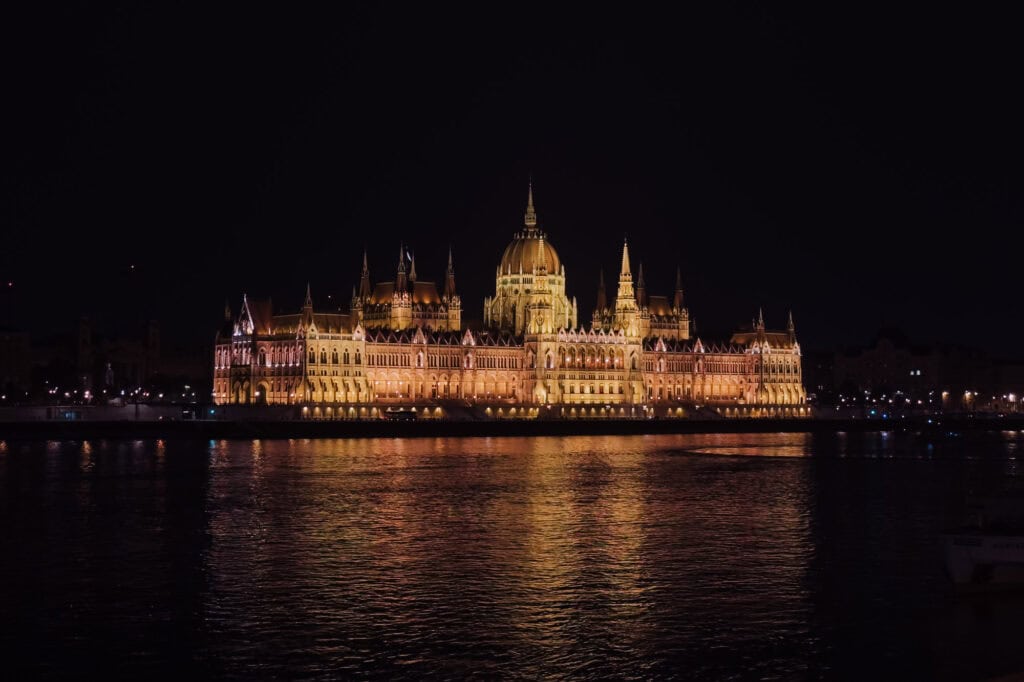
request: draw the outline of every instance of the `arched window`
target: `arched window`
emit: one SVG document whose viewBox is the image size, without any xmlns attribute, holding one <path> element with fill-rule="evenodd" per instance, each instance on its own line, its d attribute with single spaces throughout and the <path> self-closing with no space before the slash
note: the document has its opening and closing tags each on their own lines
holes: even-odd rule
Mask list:
<svg viewBox="0 0 1024 682">
<path fill-rule="evenodd" d="M 320 355 L 320 361 L 323 365 L 327 363 L 327 353 L 325 348 L 321 348 Z"/>
<path fill-rule="evenodd" d="M 332 351 L 331 360 L 332 364 L 338 364 L 339 362 L 339 357 L 337 349 L 333 349 Z"/>
<path fill-rule="evenodd" d="M 315 364 L 316 362 L 316 358 L 315 349 L 311 348 L 310 347 L 309 354 L 309 360 L 308 360 L 310 364 Z"/>
<path fill-rule="evenodd" d="M 424 355 L 422 351 L 417 352 L 416 361 L 416 367 L 418 368 L 422 368 L 423 366 L 423 359 Z"/>
<path fill-rule="evenodd" d="M 356 350 L 355 355 L 355 364 L 361 364 L 361 354 L 359 350 Z"/>
<path fill-rule="evenodd" d="M 349 364 L 350 362 L 350 357 L 348 349 L 345 349 L 343 353 L 343 363 L 345 364 Z"/>
</svg>

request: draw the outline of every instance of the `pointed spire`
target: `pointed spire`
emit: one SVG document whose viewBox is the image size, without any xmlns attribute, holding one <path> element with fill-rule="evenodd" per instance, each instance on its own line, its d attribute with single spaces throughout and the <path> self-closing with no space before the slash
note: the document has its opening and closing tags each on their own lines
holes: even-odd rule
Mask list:
<svg viewBox="0 0 1024 682">
<path fill-rule="evenodd" d="M 395 290 L 396 294 L 407 291 L 408 283 L 406 274 L 405 257 L 405 249 L 404 244 L 400 244 L 399 259 L 397 270 Z"/>
<path fill-rule="evenodd" d="M 795 336 L 795 326 L 792 312 L 790 309 L 788 313 L 787 330 L 789 335 L 792 340 Z"/>
<path fill-rule="evenodd" d="M 597 309 L 602 312 L 607 309 L 607 298 L 603 272 L 603 268 L 599 270 L 599 283 L 597 297 Z"/>
<path fill-rule="evenodd" d="M 639 265 L 637 282 L 636 287 L 636 294 L 638 305 L 641 307 L 646 307 L 647 303 L 646 289 L 643 272 L 642 260 Z"/>
<path fill-rule="evenodd" d="M 363 259 L 363 263 L 360 281 L 358 296 L 363 302 L 367 301 L 371 296 L 370 277 L 368 266 L 368 262 L 366 249 L 364 247 Z"/>
<path fill-rule="evenodd" d="M 759 308 L 757 322 L 756 323 L 758 330 L 764 331 L 765 325 L 763 315 L 763 310 L 760 306 Z"/>
<path fill-rule="evenodd" d="M 417 278 L 415 264 L 415 256 L 413 252 L 410 256 L 410 269 L 409 278 L 410 282 L 415 282 Z"/>
<path fill-rule="evenodd" d="M 529 180 L 528 189 L 528 202 L 524 218 L 524 222 L 528 229 L 532 229 L 536 228 L 537 222 L 536 214 L 534 206 L 532 191 L 532 175 Z"/>
<path fill-rule="evenodd" d="M 631 276 L 628 247 L 628 241 L 624 239 L 624 243 L 622 255 L 622 259 L 620 271 L 620 279 L 626 276 Z"/>
<path fill-rule="evenodd" d="M 312 309 L 311 289 L 310 284 L 311 283 L 307 282 L 307 286 L 303 308 L 307 309 Z"/>
<path fill-rule="evenodd" d="M 673 305 L 677 310 L 683 308 L 683 291 L 681 273 L 681 268 L 677 267 L 676 280 L 676 284 Z"/>
<path fill-rule="evenodd" d="M 456 295 L 455 284 L 455 279 L 452 250 L 449 246 L 448 263 L 445 286 L 444 297 L 450 299 Z"/>
<path fill-rule="evenodd" d="M 539 273 L 546 273 L 547 269 L 546 256 L 546 252 L 544 244 L 544 235 L 542 232 L 538 241 L 538 255 L 536 267 Z"/>
</svg>

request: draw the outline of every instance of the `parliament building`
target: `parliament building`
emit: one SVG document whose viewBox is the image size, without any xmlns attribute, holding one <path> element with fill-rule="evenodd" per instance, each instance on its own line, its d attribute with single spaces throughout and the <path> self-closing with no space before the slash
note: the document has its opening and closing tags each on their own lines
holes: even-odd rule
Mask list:
<svg viewBox="0 0 1024 682">
<path fill-rule="evenodd" d="M 308 285 L 303 309 L 291 314 L 274 314 L 269 302 L 243 298 L 237 316 L 229 308 L 215 342 L 213 398 L 217 405 L 291 405 L 307 418 L 328 419 L 378 418 L 401 413 L 422 418 L 674 418 L 692 416 L 750 417 L 808 415 L 801 372 L 801 355 L 791 314 L 784 330 L 768 331 L 762 315 L 724 343 L 709 343 L 693 337 L 679 271 L 672 296 L 648 294 L 641 265 L 634 282 L 628 243 L 622 245 L 621 266 L 614 298 L 610 298 L 601 275 L 596 307 L 588 324 L 581 324 L 576 299 L 567 295 L 566 267 L 545 232 L 539 228 L 530 187 L 523 228 L 513 236 L 495 271 L 495 293 L 484 300 L 482 329 L 464 327 L 451 252 L 443 285 L 418 279 L 415 259 L 401 246 L 394 278 L 372 284 L 365 253 L 360 278 L 348 314 L 316 312 Z"/>
</svg>

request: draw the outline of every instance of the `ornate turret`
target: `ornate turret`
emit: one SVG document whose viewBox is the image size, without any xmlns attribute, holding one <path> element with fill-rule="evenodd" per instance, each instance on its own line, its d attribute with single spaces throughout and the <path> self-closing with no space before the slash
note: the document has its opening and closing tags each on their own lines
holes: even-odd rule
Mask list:
<svg viewBox="0 0 1024 682">
<path fill-rule="evenodd" d="M 410 252 L 410 266 L 409 279 L 410 283 L 415 283 L 417 279 L 416 269 L 415 262 L 415 256 L 413 252 Z"/>
<path fill-rule="evenodd" d="M 791 309 L 788 314 L 787 329 L 788 334 L 791 342 L 795 341 L 795 326 Z"/>
<path fill-rule="evenodd" d="M 599 269 L 599 283 L 597 295 L 597 310 L 601 312 L 607 309 L 607 300 L 606 291 L 603 273 L 603 269 Z"/>
<path fill-rule="evenodd" d="M 678 310 L 683 307 L 683 289 L 682 284 L 681 269 L 677 267 L 675 291 L 673 301 L 673 307 Z"/>
</svg>

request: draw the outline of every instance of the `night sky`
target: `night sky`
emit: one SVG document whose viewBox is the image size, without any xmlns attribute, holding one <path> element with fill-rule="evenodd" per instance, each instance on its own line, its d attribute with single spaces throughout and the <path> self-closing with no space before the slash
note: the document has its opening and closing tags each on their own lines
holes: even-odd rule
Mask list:
<svg viewBox="0 0 1024 682">
<path fill-rule="evenodd" d="M 299 307 L 308 280 L 319 308 L 347 306 L 366 246 L 374 281 L 392 278 L 401 240 L 415 250 L 420 278 L 440 281 L 451 244 L 466 320 L 479 317 L 503 249 L 522 222 L 528 175 L 532 174 L 540 223 L 561 255 L 584 322 L 589 324 L 599 267 L 614 282 L 624 234 L 644 266 L 650 293 L 670 293 L 680 264 L 688 303 L 702 336 L 722 338 L 763 306 L 769 326 L 782 327 L 791 307 L 803 346 L 822 349 L 869 341 L 881 326 L 898 326 L 916 340 L 959 342 L 1013 355 L 1024 332 L 1018 233 L 1024 217 L 1024 118 L 1020 103 L 1022 50 L 1017 16 L 866 6 L 750 9 L 716 2 L 672 14 L 647 13 L 618 2 L 606 10 L 593 3 L 565 11 L 519 3 L 450 10 L 435 2 L 410 7 L 301 9 L 288 3 L 221 8 L 212 3 L 99 9 L 90 5 L 27 9 L 0 22 L 4 55 L 2 196 L 4 324 L 42 334 L 71 328 L 83 313 L 117 330 L 156 317 L 166 338 L 207 343 L 218 326 L 225 300 L 271 296 L 280 309 Z"/>
</svg>

